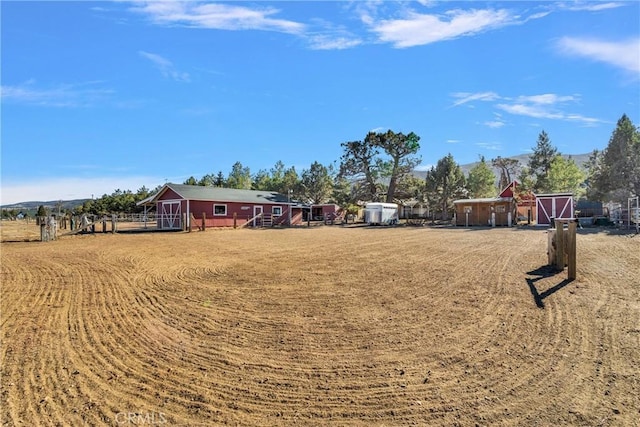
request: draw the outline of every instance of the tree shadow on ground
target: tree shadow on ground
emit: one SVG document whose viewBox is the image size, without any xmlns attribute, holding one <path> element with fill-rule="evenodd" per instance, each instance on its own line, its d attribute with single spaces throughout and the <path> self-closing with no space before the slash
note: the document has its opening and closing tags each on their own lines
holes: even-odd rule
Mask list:
<svg viewBox="0 0 640 427">
<path fill-rule="evenodd" d="M 529 286 L 530 291 L 534 299 L 534 301 L 537 307 L 543 309 L 545 308 L 544 299 L 548 297 L 566 286 L 574 280 L 572 279 L 565 279 L 548 289 L 542 292 L 539 292 L 534 283 L 545 278 L 552 277 L 562 272 L 557 271 L 553 265 L 546 265 L 531 271 L 527 272 L 528 275 L 536 277 L 526 277 L 526 281 Z"/>
</svg>

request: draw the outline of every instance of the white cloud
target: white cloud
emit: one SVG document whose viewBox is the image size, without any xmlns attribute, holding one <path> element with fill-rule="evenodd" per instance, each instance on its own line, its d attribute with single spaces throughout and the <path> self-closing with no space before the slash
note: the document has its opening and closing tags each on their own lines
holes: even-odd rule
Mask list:
<svg viewBox="0 0 640 427">
<path fill-rule="evenodd" d="M 33 80 L 30 80 L 25 83 L 13 86 L 1 86 L 0 93 L 3 100 L 32 105 L 51 107 L 88 107 L 111 96 L 114 92 L 112 90 L 99 87 L 102 82 L 89 82 L 73 84 L 62 84 L 49 88 L 37 88 Z"/>
<path fill-rule="evenodd" d="M 500 96 L 494 92 L 482 92 L 476 93 L 458 92 L 452 94 L 453 97 L 458 99 L 453 103 L 453 106 L 458 106 L 474 101 L 486 101 L 484 102 L 494 101 L 501 98 Z"/>
<path fill-rule="evenodd" d="M 498 143 L 481 142 L 474 144 L 482 148 L 487 150 L 498 151 L 502 149 L 501 145 Z"/>
<path fill-rule="evenodd" d="M 560 96 L 553 94 L 542 94 L 544 95 L 524 96 L 517 97 L 515 102 L 511 103 L 501 103 L 496 105 L 496 108 L 514 115 L 519 115 L 536 118 L 580 122 L 587 126 L 592 126 L 601 123 L 606 123 L 606 121 L 600 119 L 589 117 L 574 113 L 567 113 L 562 111 L 563 103 L 570 102 L 575 102 L 579 98 L 576 96 Z"/>
<path fill-rule="evenodd" d="M 554 94 L 540 94 L 542 95 L 523 96 L 519 96 L 516 98 L 517 102 L 524 103 L 528 103 L 542 105 L 551 105 L 565 102 L 576 101 L 579 99 L 577 96 L 561 96 Z"/>
<path fill-rule="evenodd" d="M 447 142 L 445 143 L 452 144 L 456 144 L 462 141 L 454 139 L 449 139 L 445 141 Z"/>
<path fill-rule="evenodd" d="M 505 9 L 495 10 L 463 10 L 455 9 L 442 15 L 424 14 L 409 11 L 403 19 L 389 19 L 376 22 L 369 17 L 362 21 L 371 25 L 371 31 L 377 34 L 380 41 L 393 43 L 396 48 L 403 48 L 428 44 L 476 34 L 489 30 L 506 26 L 517 22 L 518 18 Z"/>
<path fill-rule="evenodd" d="M 561 114 L 552 112 L 551 110 L 544 108 L 539 105 L 523 104 L 497 104 L 496 107 L 508 113 L 516 115 L 522 115 L 537 118 L 556 119 L 560 119 L 564 116 Z"/>
<path fill-rule="evenodd" d="M 567 103 L 575 103 L 580 101 L 580 95 L 560 95 L 552 93 L 548 93 L 535 95 L 522 95 L 515 97 L 505 97 L 493 92 L 492 91 L 475 93 L 463 92 L 457 92 L 450 95 L 456 99 L 452 105 L 454 107 L 478 101 L 488 102 L 501 101 L 493 105 L 497 109 L 513 115 L 519 115 L 538 118 L 579 122 L 587 126 L 593 126 L 600 123 L 606 123 L 606 121 L 599 119 L 581 115 L 576 113 L 567 113 L 562 111 Z M 501 114 L 494 113 L 495 119 L 480 123 L 491 128 L 498 128 L 503 127 L 506 123 Z"/>
<path fill-rule="evenodd" d="M 311 48 L 317 50 L 339 50 L 351 48 L 359 45 L 363 42 L 359 39 L 351 37 L 327 35 L 316 35 L 307 37 Z"/>
<path fill-rule="evenodd" d="M 154 23 L 162 25 L 182 25 L 192 27 L 225 30 L 255 30 L 274 31 L 295 34 L 299 34 L 304 30 L 305 25 L 289 20 L 273 18 L 280 10 L 270 7 L 257 6 L 253 8 L 233 4 L 207 3 L 196 1 L 140 1 L 134 3 L 135 5 L 132 9 L 137 12 L 147 15 Z"/>
<path fill-rule="evenodd" d="M 28 181 L 8 182 L 3 179 L 0 195 L 0 204 L 4 205 L 30 201 L 46 201 L 80 199 L 93 197 L 98 198 L 105 194 L 111 194 L 117 189 L 135 191 L 143 186 L 152 189 L 165 182 L 162 178 L 147 176 L 71 178 L 42 179 L 37 181 Z"/>
<path fill-rule="evenodd" d="M 617 42 L 612 42 L 595 39 L 580 38 L 574 37 L 563 37 L 558 41 L 557 46 L 561 53 L 584 57 L 597 61 L 603 62 L 633 73 L 640 73 L 640 38 L 636 38 Z"/>
<path fill-rule="evenodd" d="M 504 126 L 505 124 L 503 121 L 495 120 L 491 121 L 487 121 L 483 123 L 486 126 L 490 128 L 500 128 Z"/>
<path fill-rule="evenodd" d="M 623 2 L 609 2 L 605 3 L 601 2 L 576 2 L 566 5 L 561 4 L 560 8 L 572 11 L 598 11 L 616 8 L 624 6 Z"/>
<path fill-rule="evenodd" d="M 188 82 L 190 81 L 190 77 L 188 73 L 184 72 L 180 72 L 176 70 L 171 61 L 157 54 L 147 52 L 143 51 L 138 51 L 139 55 L 151 61 L 160 71 L 165 78 L 170 78 L 177 81 Z"/>
</svg>

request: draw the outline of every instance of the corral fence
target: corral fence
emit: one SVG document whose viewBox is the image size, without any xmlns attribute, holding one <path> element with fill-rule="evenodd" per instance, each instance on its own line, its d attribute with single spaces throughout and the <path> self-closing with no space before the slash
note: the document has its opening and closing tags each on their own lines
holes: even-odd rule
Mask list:
<svg viewBox="0 0 640 427">
<path fill-rule="evenodd" d="M 36 225 L 40 227 L 40 233 L 41 241 L 49 241 L 56 240 L 58 236 L 67 235 L 95 233 L 112 233 L 130 231 L 151 231 L 157 229 L 157 218 L 155 213 L 148 214 L 112 214 L 94 215 L 90 214 L 74 215 L 52 215 L 44 217 L 36 217 Z"/>
</svg>

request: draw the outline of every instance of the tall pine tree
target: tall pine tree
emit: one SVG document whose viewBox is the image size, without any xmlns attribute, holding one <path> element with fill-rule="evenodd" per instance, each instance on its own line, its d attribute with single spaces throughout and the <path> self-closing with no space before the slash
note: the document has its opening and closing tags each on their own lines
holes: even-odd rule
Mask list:
<svg viewBox="0 0 640 427">
<path fill-rule="evenodd" d="M 556 148 L 552 146 L 549 138 L 546 132 L 542 130 L 538 137 L 537 144 L 530 159 L 528 164 L 530 172 L 534 175 L 534 192 L 542 193 L 549 192 L 551 188 L 548 175 L 551 168 L 551 164 L 556 155 L 559 154 Z"/>
<path fill-rule="evenodd" d="M 628 197 L 640 195 L 640 129 L 633 124 L 627 115 L 623 114 L 620 118 L 605 150 L 601 152 L 595 151 L 590 159 L 588 166 L 589 172 L 589 195 L 602 201 L 615 201 L 625 204 Z"/>
</svg>

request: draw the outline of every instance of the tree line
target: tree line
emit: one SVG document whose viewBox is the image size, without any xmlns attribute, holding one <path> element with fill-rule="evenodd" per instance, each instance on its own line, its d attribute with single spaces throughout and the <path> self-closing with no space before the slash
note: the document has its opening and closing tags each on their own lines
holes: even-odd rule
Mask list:
<svg viewBox="0 0 640 427">
<path fill-rule="evenodd" d="M 411 201 L 428 206 L 431 212 L 447 220 L 453 209 L 453 199 L 494 197 L 515 179 L 520 183 L 516 197 L 532 192 L 537 194 L 567 192 L 594 200 L 626 203 L 627 197 L 640 194 L 640 131 L 625 114 L 619 120 L 605 149 L 593 151 L 585 170 L 581 169 L 571 157 L 562 156 L 545 131 L 541 131 L 527 163 L 522 165 L 517 159 L 498 157 L 488 160 L 483 155 L 466 176 L 451 154 L 446 155 L 428 170 L 424 179 L 417 177 L 414 172 L 422 160 L 418 154 L 420 137 L 412 132 L 406 134 L 389 130 L 385 132 L 368 132 L 362 140 L 350 141 L 341 143 L 342 153 L 340 160 L 326 166 L 316 161 L 299 173 L 294 166 L 288 167 L 280 160 L 270 170 L 262 169 L 252 174 L 248 167 L 237 161 L 226 176 L 222 171 L 197 178 L 191 175 L 183 184 L 270 191 L 288 195 L 294 200 L 312 204 L 334 203 L 352 210 L 368 201 L 403 202 Z M 138 212 L 141 208 L 135 205 L 159 190 L 160 186 L 153 190 L 143 187 L 135 192 L 118 190 L 95 200 L 89 200 L 75 209 L 76 213 Z M 493 169 L 500 171 L 497 177 Z"/>
</svg>

